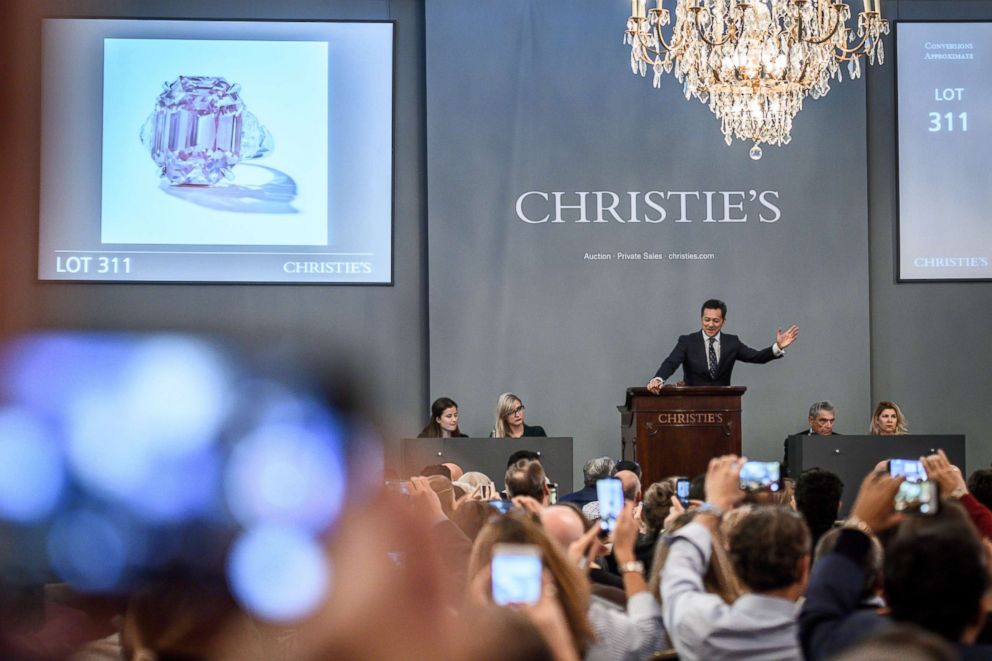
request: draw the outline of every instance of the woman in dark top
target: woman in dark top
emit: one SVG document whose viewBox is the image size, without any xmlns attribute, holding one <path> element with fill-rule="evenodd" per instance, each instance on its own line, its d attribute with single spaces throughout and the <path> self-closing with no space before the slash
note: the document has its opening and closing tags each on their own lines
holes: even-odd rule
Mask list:
<svg viewBox="0 0 992 661">
<path fill-rule="evenodd" d="M 434 401 L 431 407 L 431 419 L 419 435 L 418 438 L 433 438 L 468 437 L 460 431 L 458 424 L 458 404 L 451 399 L 444 396 Z"/>
<path fill-rule="evenodd" d="M 512 393 L 504 393 L 499 396 L 496 408 L 495 425 L 490 437 L 509 437 L 513 438 L 526 437 L 546 437 L 547 435 L 544 429 L 539 426 L 529 426 L 524 423 L 524 414 L 525 408 L 520 399 Z"/>
</svg>

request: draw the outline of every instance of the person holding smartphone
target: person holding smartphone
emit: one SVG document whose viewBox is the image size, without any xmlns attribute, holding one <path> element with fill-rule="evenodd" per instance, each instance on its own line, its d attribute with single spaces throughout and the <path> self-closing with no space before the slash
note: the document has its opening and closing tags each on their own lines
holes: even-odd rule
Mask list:
<svg viewBox="0 0 992 661">
<path fill-rule="evenodd" d="M 746 524 L 736 526 L 728 537 L 729 555 L 736 574 L 749 591 L 729 605 L 718 595 L 707 592 L 704 581 L 712 551 L 713 538 L 724 514 L 741 502 L 740 473 L 745 460 L 732 454 L 711 460 L 706 476 L 705 491 L 708 500 L 697 509 L 694 520 L 677 531 L 671 538 L 668 555 L 662 572 L 660 589 L 666 624 L 679 658 L 685 660 L 727 658 L 732 650 L 735 658 L 803 659 L 798 642 L 797 602 L 804 593 L 809 574 L 811 555 L 809 531 L 801 515 L 785 507 L 758 507 L 747 516 Z M 769 555 L 769 548 L 776 548 L 776 554 Z"/>
<path fill-rule="evenodd" d="M 958 508 L 949 506 L 936 516 L 910 517 L 894 510 L 895 498 L 906 478 L 874 470 L 864 478 L 849 517 L 839 533 L 834 548 L 817 561 L 802 610 L 800 632 L 805 657 L 812 661 L 834 657 L 872 633 L 889 627 L 893 621 L 911 624 L 936 634 L 955 646 L 958 659 L 992 659 L 992 646 L 978 643 L 978 636 L 987 616 L 986 599 L 990 584 L 986 549 L 975 529 Z M 865 556 L 872 551 L 872 537 L 899 526 L 886 547 L 882 572 L 888 609 L 886 613 L 858 609 L 858 598 L 865 586 L 867 575 Z M 951 465 L 936 461 L 926 469 L 934 477 Z"/>
<path fill-rule="evenodd" d="M 972 521 L 983 537 L 992 539 L 992 511 L 971 493 L 960 469 L 951 463 L 941 448 L 935 454 L 920 458 L 925 470 L 930 479 L 938 483 L 941 497 L 956 500 L 965 508 Z"/>
<path fill-rule="evenodd" d="M 552 596 L 563 615 L 568 627 L 568 640 L 578 657 L 582 658 L 594 639 L 594 633 L 587 614 L 590 597 L 589 583 L 578 567 L 569 562 L 565 555 L 539 526 L 527 517 L 507 515 L 494 518 L 478 533 L 468 565 L 468 573 L 474 585 L 490 583 L 486 593 L 492 595 L 492 566 L 498 544 L 530 545 L 539 555 L 543 574 L 548 576 L 547 588 L 542 583 L 541 594 Z M 521 587 L 518 592 L 533 594 L 532 588 Z"/>
</svg>

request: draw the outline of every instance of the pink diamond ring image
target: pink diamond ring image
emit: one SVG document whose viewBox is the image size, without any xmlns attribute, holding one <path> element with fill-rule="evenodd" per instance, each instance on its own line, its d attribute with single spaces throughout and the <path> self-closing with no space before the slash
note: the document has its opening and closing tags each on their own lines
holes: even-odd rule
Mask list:
<svg viewBox="0 0 992 661">
<path fill-rule="evenodd" d="M 242 160 L 265 156 L 273 150 L 273 137 L 252 113 L 248 112 L 240 93 L 240 85 L 230 83 L 222 77 L 204 76 L 179 76 L 174 82 L 164 84 L 162 93 L 156 98 L 154 110 L 143 125 L 140 135 L 142 144 L 148 149 L 164 181 L 171 185 L 215 186 L 224 180 L 233 179 L 232 168 Z"/>
</svg>

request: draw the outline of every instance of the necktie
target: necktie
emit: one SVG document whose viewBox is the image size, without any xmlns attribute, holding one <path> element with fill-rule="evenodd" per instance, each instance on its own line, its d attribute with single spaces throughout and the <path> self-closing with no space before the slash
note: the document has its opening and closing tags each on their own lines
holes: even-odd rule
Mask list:
<svg viewBox="0 0 992 661">
<path fill-rule="evenodd" d="M 711 379 L 716 379 L 718 366 L 718 362 L 715 350 L 715 346 L 716 337 L 709 337 L 709 344 L 708 356 L 709 368 L 709 372 Z"/>
</svg>

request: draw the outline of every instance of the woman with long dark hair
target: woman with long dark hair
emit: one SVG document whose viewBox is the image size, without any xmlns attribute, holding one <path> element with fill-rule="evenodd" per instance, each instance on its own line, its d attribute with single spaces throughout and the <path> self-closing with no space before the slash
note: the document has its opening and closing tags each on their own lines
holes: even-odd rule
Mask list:
<svg viewBox="0 0 992 661">
<path fill-rule="evenodd" d="M 458 426 L 458 404 L 448 397 L 441 397 L 434 401 L 431 407 L 431 419 L 418 436 L 420 438 L 433 438 L 466 437 L 468 436 L 461 432 Z"/>
</svg>

